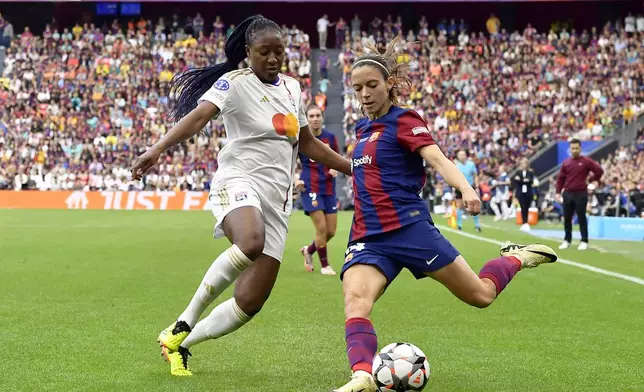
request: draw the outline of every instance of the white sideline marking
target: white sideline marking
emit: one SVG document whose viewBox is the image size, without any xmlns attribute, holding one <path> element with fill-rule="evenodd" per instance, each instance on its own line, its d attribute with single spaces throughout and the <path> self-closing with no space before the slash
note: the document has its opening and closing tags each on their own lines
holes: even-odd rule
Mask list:
<svg viewBox="0 0 644 392">
<path fill-rule="evenodd" d="M 644 285 L 644 279 L 607 270 L 581 263 L 565 259 L 560 258 L 556 261 L 559 263 L 573 266 L 590 271 L 600 274 L 617 278 L 632 282 L 640 285 Z M 436 225 L 439 229 L 460 235 L 462 236 L 480 241 L 498 245 L 502 245 L 504 242 L 496 240 L 460 231 L 441 225 Z"/>
</svg>

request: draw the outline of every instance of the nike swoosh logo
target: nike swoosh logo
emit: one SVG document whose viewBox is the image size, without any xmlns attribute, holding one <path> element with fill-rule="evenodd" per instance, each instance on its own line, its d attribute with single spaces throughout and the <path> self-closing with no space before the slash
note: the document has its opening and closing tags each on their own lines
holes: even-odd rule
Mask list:
<svg viewBox="0 0 644 392">
<path fill-rule="evenodd" d="M 430 260 L 427 260 L 426 262 L 428 266 L 432 264 L 436 259 L 438 256 L 438 254 L 435 256 Z"/>
<path fill-rule="evenodd" d="M 536 254 L 546 257 L 551 261 L 549 262 L 556 262 L 558 258 L 558 257 L 552 254 L 544 252 L 530 250 L 530 252 Z"/>
</svg>

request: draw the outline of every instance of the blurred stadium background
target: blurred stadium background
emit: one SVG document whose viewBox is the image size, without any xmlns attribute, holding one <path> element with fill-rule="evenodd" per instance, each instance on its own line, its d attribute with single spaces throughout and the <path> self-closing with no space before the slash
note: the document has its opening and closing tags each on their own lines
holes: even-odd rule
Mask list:
<svg viewBox="0 0 644 392">
<path fill-rule="evenodd" d="M 344 154 L 351 155 L 360 111 L 350 90 L 347 75 L 355 45 L 367 41 L 379 44 L 399 34 L 416 43 L 397 59 L 411 66 L 414 86 L 405 95 L 405 104 L 424 117 L 443 151 L 452 158 L 458 149 L 468 149 L 481 174 L 481 195 L 487 214 L 482 235 L 450 230 L 448 223 L 452 190 L 429 169 L 424 194 L 440 226 L 478 269 L 480 253 L 492 254 L 501 240 L 558 241 L 562 238 L 561 207 L 554 197 L 554 183 L 572 138 L 581 139 L 583 152 L 601 163 L 606 175 L 588 187 L 591 251 L 562 253 L 566 265 L 526 274 L 511 286 L 514 292 L 485 314 L 461 307 L 436 285 L 396 283 L 379 306 L 383 340 L 410 340 L 427 351 L 438 372 L 428 390 L 643 391 L 641 322 L 644 305 L 644 115 L 644 19 L 641 1 L 315 2 L 78 2 L 0 2 L 0 275 L 7 278 L 0 290 L 0 336 L 8 355 L 20 358 L 1 362 L 0 390 L 172 390 L 179 385 L 153 357 L 155 333 L 169 322 L 165 317 L 184 306 L 205 269 L 223 245 L 209 240 L 212 220 L 207 212 L 59 211 L 68 209 L 117 210 L 205 210 L 210 178 L 217 169 L 217 153 L 227 142 L 222 124 L 213 120 L 202 135 L 166 153 L 161 164 L 140 183 L 131 183 L 129 168 L 135 158 L 173 126 L 167 114 L 169 80 L 184 69 L 224 61 L 223 44 L 233 25 L 252 13 L 261 13 L 282 25 L 288 40 L 288 58 L 281 71 L 299 79 L 303 87 L 302 102 L 324 108 L 326 128 L 340 137 Z M 204 349 L 195 364 L 204 373 L 180 388 L 269 391 L 327 391 L 346 376 L 342 343 L 342 304 L 338 281 L 304 274 L 298 249 L 313 236 L 312 226 L 300 210 L 294 212 L 282 279 L 262 316 L 238 333 Z M 489 206 L 491 181 L 501 176 L 501 165 L 512 174 L 525 156 L 539 179 L 532 233 L 519 232 L 515 220 L 493 221 Z M 349 211 L 340 215 L 338 235 L 330 245 L 330 263 L 341 264 L 351 216 Z M 350 178 L 339 177 L 338 195 L 342 210 L 352 210 Z M 182 264 L 179 277 L 162 273 L 178 263 Z"/>
</svg>

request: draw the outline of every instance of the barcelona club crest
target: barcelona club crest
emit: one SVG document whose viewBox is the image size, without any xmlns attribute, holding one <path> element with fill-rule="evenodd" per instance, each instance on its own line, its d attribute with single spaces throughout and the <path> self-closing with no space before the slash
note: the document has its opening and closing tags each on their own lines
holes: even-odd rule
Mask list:
<svg viewBox="0 0 644 392">
<path fill-rule="evenodd" d="M 375 132 L 369 137 L 368 142 L 372 142 L 377 140 L 381 132 Z"/>
</svg>

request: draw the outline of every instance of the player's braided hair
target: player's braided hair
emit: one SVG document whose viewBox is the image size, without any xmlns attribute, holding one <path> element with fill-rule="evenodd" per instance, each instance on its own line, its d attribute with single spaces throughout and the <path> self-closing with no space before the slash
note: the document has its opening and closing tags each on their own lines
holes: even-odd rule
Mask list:
<svg viewBox="0 0 644 392">
<path fill-rule="evenodd" d="M 369 66 L 380 71 L 385 81 L 391 77 L 394 81 L 393 87 L 389 92 L 389 98 L 393 105 L 399 105 L 398 98 L 403 90 L 411 87 L 411 80 L 409 76 L 409 66 L 405 63 L 397 63 L 397 57 L 409 43 L 406 43 L 400 36 L 396 36 L 392 41 L 390 41 L 384 50 L 379 50 L 376 46 L 369 44 L 365 45 L 358 49 L 356 53 L 358 57 L 352 66 L 352 70 L 364 66 Z"/>
<path fill-rule="evenodd" d="M 170 113 L 175 120 L 179 120 L 195 108 L 200 97 L 207 92 L 218 79 L 228 72 L 238 69 L 238 65 L 246 58 L 245 46 L 253 42 L 259 32 L 271 30 L 281 34 L 282 30 L 275 22 L 260 15 L 255 15 L 246 19 L 237 26 L 227 40 L 225 47 L 226 61 L 212 66 L 191 69 L 174 77 L 170 85 L 170 97 L 172 101 Z"/>
</svg>

